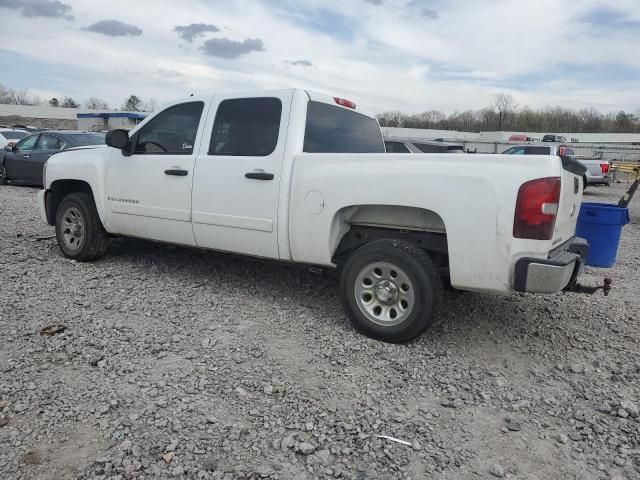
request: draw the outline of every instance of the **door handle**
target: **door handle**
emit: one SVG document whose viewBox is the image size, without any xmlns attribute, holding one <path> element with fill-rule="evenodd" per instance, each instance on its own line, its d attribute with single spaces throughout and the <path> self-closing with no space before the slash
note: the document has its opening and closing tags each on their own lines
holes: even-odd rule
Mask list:
<svg viewBox="0 0 640 480">
<path fill-rule="evenodd" d="M 187 176 L 189 171 L 181 169 L 178 167 L 171 167 L 173 168 L 164 171 L 165 175 L 176 176 Z"/>
<path fill-rule="evenodd" d="M 30 154 L 25 154 L 24 153 L 23 158 L 28 158 L 26 159 L 30 158 Z"/>
<path fill-rule="evenodd" d="M 273 180 L 274 178 L 274 174 L 261 171 L 253 171 L 255 172 L 250 172 L 245 174 L 245 177 L 249 179 L 262 180 Z"/>
</svg>

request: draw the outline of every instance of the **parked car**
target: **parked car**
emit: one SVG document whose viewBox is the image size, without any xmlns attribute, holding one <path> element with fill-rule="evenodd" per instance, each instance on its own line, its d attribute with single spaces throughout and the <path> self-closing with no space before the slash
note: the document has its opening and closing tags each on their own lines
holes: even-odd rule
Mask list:
<svg viewBox="0 0 640 480">
<path fill-rule="evenodd" d="M 0 148 L 3 149 L 8 145 L 15 145 L 20 139 L 24 138 L 30 134 L 25 131 L 20 130 L 8 129 L 0 129 Z"/>
<path fill-rule="evenodd" d="M 105 135 L 96 133 L 65 131 L 49 131 L 41 133 L 28 134 L 14 145 L 7 145 L 0 153 L 0 184 L 8 183 L 30 185 L 43 185 L 42 173 L 45 162 L 55 153 L 65 150 L 79 147 L 104 145 Z"/>
<path fill-rule="evenodd" d="M 389 139 L 384 141 L 387 154 L 388 153 L 464 153 L 464 148 L 462 144 L 458 144 L 435 141 L 425 141 Z"/>
<path fill-rule="evenodd" d="M 550 144 L 548 143 L 540 145 L 530 144 L 513 146 L 502 153 L 506 154 L 527 155 L 552 155 L 572 157 L 586 168 L 583 178 L 583 187 L 585 188 L 590 185 L 594 185 L 598 184 L 607 185 L 611 184 L 611 177 L 609 173 L 610 167 L 609 163 L 606 161 L 595 159 L 576 157 L 573 149 L 565 145 Z"/>
<path fill-rule="evenodd" d="M 345 312 L 357 329 L 373 337 L 393 343 L 416 338 L 432 324 L 442 297 L 443 276 L 455 289 L 505 293 L 515 291 L 549 293 L 575 287 L 587 242 L 574 238 L 578 211 L 582 196 L 578 183 L 585 168 L 573 161 L 552 156 L 540 157 L 538 169 L 529 168 L 530 159 L 502 155 L 396 154 L 393 162 L 385 152 L 382 133 L 374 116 L 358 111 L 354 102 L 301 90 L 278 91 L 191 97 L 171 104 L 153 114 L 130 132 L 115 129 L 107 134 L 107 147 L 57 153 L 46 163 L 44 189 L 37 194 L 42 219 L 55 227 L 58 244 L 64 256 L 79 261 L 93 261 L 105 253 L 111 235 L 131 236 L 333 269 L 340 271 L 340 296 Z"/>
<path fill-rule="evenodd" d="M 542 141 L 543 142 L 553 142 L 562 143 L 567 142 L 567 141 L 566 137 L 558 135 L 551 134 L 547 134 L 543 136 Z"/>
</svg>

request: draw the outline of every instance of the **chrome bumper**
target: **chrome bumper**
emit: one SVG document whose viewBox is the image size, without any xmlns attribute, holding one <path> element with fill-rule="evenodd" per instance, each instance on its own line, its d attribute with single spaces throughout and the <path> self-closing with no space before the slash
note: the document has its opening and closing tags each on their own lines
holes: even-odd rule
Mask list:
<svg viewBox="0 0 640 480">
<path fill-rule="evenodd" d="M 589 247 L 585 239 L 576 237 L 551 253 L 547 259 L 532 258 L 528 257 L 520 259 L 516 264 L 514 280 L 514 289 L 521 292 L 540 293 L 555 293 L 566 289 L 575 283 L 584 263 Z"/>
</svg>

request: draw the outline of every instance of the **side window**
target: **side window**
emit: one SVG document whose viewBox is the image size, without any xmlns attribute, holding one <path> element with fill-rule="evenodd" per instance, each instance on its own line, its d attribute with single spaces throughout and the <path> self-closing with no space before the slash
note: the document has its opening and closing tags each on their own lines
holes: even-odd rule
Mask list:
<svg viewBox="0 0 640 480">
<path fill-rule="evenodd" d="M 20 150 L 33 150 L 38 139 L 39 135 L 34 135 L 27 137 L 17 143 L 16 148 Z"/>
<path fill-rule="evenodd" d="M 521 155 L 525 154 L 525 147 L 512 147 L 504 152 L 504 154 L 514 154 Z"/>
<path fill-rule="evenodd" d="M 62 141 L 55 137 L 48 135 L 42 134 L 39 139 L 37 143 L 36 150 L 56 150 L 61 149 L 64 145 Z"/>
<path fill-rule="evenodd" d="M 421 152 L 426 153 L 441 153 L 443 149 L 439 146 L 426 144 L 414 143 L 414 146 L 418 148 Z"/>
<path fill-rule="evenodd" d="M 387 153 L 410 153 L 410 151 L 407 146 L 403 143 L 399 142 L 388 141 L 384 143 L 386 148 Z"/>
<path fill-rule="evenodd" d="M 569 148 L 568 147 L 565 151 L 565 155 L 568 156 L 575 156 L 575 154 L 573 150 Z"/>
<path fill-rule="evenodd" d="M 282 104 L 279 98 L 245 98 L 225 100 L 220 103 L 215 118 L 208 154 L 219 156 L 244 156 L 261 157 L 270 155 L 277 148 L 282 110 Z"/>
<path fill-rule="evenodd" d="M 138 135 L 134 154 L 158 154 L 189 155 L 193 153 L 195 140 L 202 113 L 204 106 L 204 102 L 190 102 L 169 107 L 151 120 L 148 124 L 144 126 Z"/>
</svg>

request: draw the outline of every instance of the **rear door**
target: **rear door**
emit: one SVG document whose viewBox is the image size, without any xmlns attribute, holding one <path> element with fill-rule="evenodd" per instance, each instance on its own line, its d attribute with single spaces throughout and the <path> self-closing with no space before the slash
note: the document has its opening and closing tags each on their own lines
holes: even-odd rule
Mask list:
<svg viewBox="0 0 640 480">
<path fill-rule="evenodd" d="M 43 170 L 44 164 L 53 154 L 62 149 L 65 145 L 63 141 L 54 135 L 48 134 L 41 134 L 36 146 L 25 165 L 25 167 L 28 171 L 29 181 L 35 184 L 41 184 L 43 179 Z"/>
<path fill-rule="evenodd" d="M 193 229 L 198 246 L 270 258 L 279 258 L 277 232 L 278 197 L 291 103 L 293 91 L 275 92 L 264 97 L 242 96 L 214 99 L 205 131 L 201 152 L 196 163 L 192 197 L 193 213 Z"/>
</svg>

